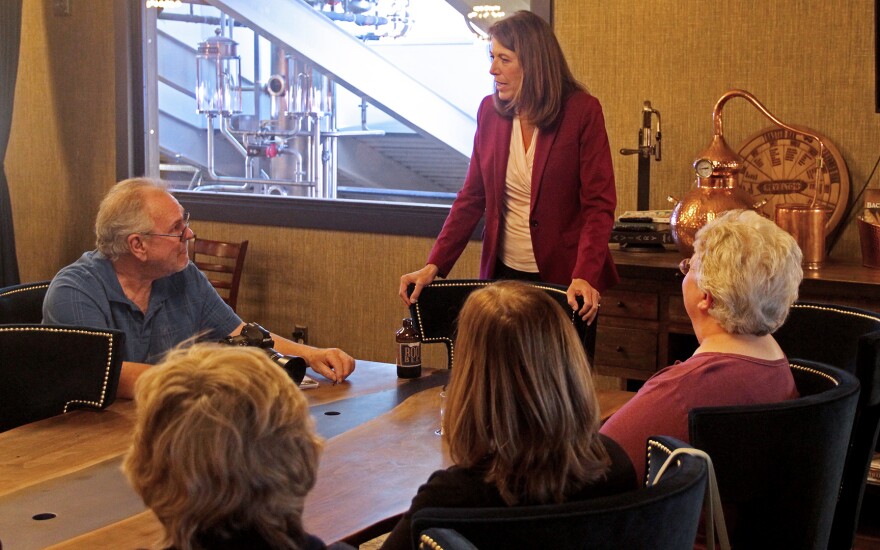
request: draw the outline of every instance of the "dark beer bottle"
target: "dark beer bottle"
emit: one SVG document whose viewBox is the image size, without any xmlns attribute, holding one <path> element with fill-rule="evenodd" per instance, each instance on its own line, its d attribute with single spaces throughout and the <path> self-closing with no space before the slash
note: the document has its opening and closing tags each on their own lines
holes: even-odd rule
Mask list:
<svg viewBox="0 0 880 550">
<path fill-rule="evenodd" d="M 417 378 L 421 376 L 421 343 L 418 335 L 413 326 L 412 318 L 404 318 L 402 322 L 402 327 L 396 333 L 396 340 L 398 348 L 397 359 L 397 374 L 399 378 Z"/>
</svg>

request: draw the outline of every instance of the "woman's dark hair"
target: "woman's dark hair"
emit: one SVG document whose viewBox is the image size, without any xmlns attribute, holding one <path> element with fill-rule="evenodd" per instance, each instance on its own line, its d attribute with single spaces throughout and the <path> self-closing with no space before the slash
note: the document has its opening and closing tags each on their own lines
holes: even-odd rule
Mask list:
<svg viewBox="0 0 880 550">
<path fill-rule="evenodd" d="M 560 116 L 566 97 L 576 90 L 587 91 L 573 76 L 557 39 L 551 27 L 543 18 L 529 11 L 518 11 L 513 15 L 495 23 L 489 29 L 488 34 L 506 48 L 516 53 L 523 73 L 522 85 L 510 101 L 501 100 L 496 91 L 494 98 L 496 110 L 506 117 L 521 116 L 537 127 L 543 129 L 552 126 Z"/>
</svg>

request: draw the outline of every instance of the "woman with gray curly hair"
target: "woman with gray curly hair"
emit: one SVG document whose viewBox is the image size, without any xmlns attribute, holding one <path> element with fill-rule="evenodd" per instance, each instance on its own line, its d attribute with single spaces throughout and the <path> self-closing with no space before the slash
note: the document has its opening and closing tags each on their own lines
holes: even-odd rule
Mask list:
<svg viewBox="0 0 880 550">
<path fill-rule="evenodd" d="M 165 527 L 162 547 L 180 550 L 212 549 L 325 549 L 323 542 L 305 532 L 302 525 L 303 503 L 316 478 L 322 441 L 315 433 L 307 401 L 288 375 L 270 360 L 262 349 L 199 343 L 188 349 L 175 349 L 161 364 L 146 371 L 136 382 L 137 416 L 133 444 L 122 466 L 131 484 Z M 339 544 L 330 548 L 351 549 L 349 545 Z"/>
<path fill-rule="evenodd" d="M 656 434 L 669 435 L 688 442 L 688 413 L 692 408 L 777 402 L 798 397 L 786 356 L 771 334 L 785 322 L 791 304 L 797 299 L 799 286 L 803 276 L 801 251 L 793 238 L 769 220 L 750 210 L 736 210 L 725 213 L 706 225 L 697 233 L 693 256 L 681 261 L 683 301 L 699 345 L 691 358 L 661 370 L 648 380 L 635 396 L 603 425 L 601 432 L 617 442 L 627 451 L 641 480 L 644 474 L 644 450 L 647 437 Z"/>
</svg>

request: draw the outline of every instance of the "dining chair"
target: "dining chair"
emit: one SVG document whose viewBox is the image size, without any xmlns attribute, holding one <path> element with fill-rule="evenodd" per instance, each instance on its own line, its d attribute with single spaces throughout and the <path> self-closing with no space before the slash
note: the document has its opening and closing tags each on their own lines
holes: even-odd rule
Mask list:
<svg viewBox="0 0 880 550">
<path fill-rule="evenodd" d="M 420 534 L 432 528 L 452 529 L 480 550 L 530 548 L 589 548 L 593 550 L 625 548 L 631 550 L 663 548 L 667 550 L 690 549 L 694 546 L 708 478 L 708 465 L 702 457 L 681 455 L 674 461 L 656 484 L 615 495 L 559 504 L 487 508 L 426 508 L 416 511 L 412 517 L 413 546 L 418 547 Z M 675 449 L 690 447 L 682 442 L 666 436 L 655 436 L 647 439 L 648 479 L 652 481 L 658 470 Z"/>
<path fill-rule="evenodd" d="M 803 302 L 793 304 L 785 324 L 773 335 L 788 357 L 822 362 L 836 366 L 853 374 L 859 379 L 861 387 L 852 434 L 828 548 L 834 550 L 849 550 L 853 545 L 860 515 L 870 463 L 878 446 L 878 432 L 880 428 L 880 315 L 874 312 L 854 307 Z"/>
<path fill-rule="evenodd" d="M 27 323 L 39 324 L 42 320 L 42 306 L 50 281 L 46 280 L 10 286 L 0 289 L 0 324 Z"/>
<path fill-rule="evenodd" d="M 228 305 L 235 311 L 237 306 L 237 301 L 242 271 L 249 241 L 231 242 L 204 239 L 196 237 L 191 244 L 192 260 L 199 269 L 204 272 L 213 286 Z"/>
<path fill-rule="evenodd" d="M 423 288 L 416 303 L 409 306 L 415 329 L 418 333 L 423 344 L 442 343 L 446 345 L 447 353 L 447 367 L 452 368 L 454 361 L 454 344 L 458 314 L 471 292 L 496 282 L 492 280 L 440 280 L 431 283 Z M 596 321 L 589 326 L 572 310 L 567 301 L 566 287 L 549 283 L 522 281 L 544 290 L 559 303 L 571 320 L 581 339 L 591 365 L 595 353 Z M 412 294 L 415 285 L 410 285 L 406 294 Z"/>
<path fill-rule="evenodd" d="M 852 374 L 825 364 L 802 360 L 791 360 L 791 371 L 801 397 L 772 404 L 696 408 L 689 412 L 690 444 L 712 456 L 732 546 L 751 549 L 772 548 L 824 549 L 828 546 L 859 393 L 859 382 Z"/>
<path fill-rule="evenodd" d="M 30 324 L 0 325 L 0 431 L 9 430 L 18 426 L 81 408 L 104 409 L 115 400 L 122 360 L 124 333 L 116 330 Z"/>
</svg>

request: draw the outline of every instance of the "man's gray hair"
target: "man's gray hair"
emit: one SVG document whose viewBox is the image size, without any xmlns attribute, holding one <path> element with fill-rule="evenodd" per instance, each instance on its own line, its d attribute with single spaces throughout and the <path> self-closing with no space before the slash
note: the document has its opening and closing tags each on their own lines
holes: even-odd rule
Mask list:
<svg viewBox="0 0 880 550">
<path fill-rule="evenodd" d="M 131 178 L 118 183 L 112 188 L 101 202 L 95 223 L 96 247 L 104 255 L 112 261 L 129 252 L 128 235 L 149 232 L 153 227 L 153 220 L 147 207 L 146 197 L 158 190 L 166 192 L 166 186 L 162 181 L 148 178 Z"/>
</svg>

